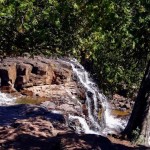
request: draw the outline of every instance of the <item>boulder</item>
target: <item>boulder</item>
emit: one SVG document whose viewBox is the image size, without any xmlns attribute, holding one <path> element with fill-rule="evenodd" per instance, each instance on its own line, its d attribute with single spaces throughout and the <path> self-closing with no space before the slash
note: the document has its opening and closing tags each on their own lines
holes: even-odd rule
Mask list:
<svg viewBox="0 0 150 150">
<path fill-rule="evenodd" d="M 54 78 L 58 78 L 54 76 L 54 71 L 52 67 L 54 65 L 51 63 L 55 63 L 53 60 L 53 62 L 49 59 L 43 58 L 39 56 L 39 57 L 32 58 L 26 57 L 22 57 L 14 58 L 8 57 L 4 59 L 3 60 L 0 64 L 0 86 L 7 86 L 14 85 L 14 87 L 18 90 L 20 90 L 24 88 L 40 85 L 51 85 Z M 70 71 L 63 69 L 59 69 L 60 73 L 57 74 L 65 74 L 65 76 L 70 75 L 65 72 Z M 64 78 L 68 79 L 67 77 Z M 57 77 L 60 78 L 60 77 L 61 76 Z"/>
<path fill-rule="evenodd" d="M 16 120 L 11 126 L 0 127 L 0 149 L 4 150 L 11 149 L 17 150 L 21 149 L 25 150 L 30 149 L 39 150 L 58 150 L 62 149 L 71 150 L 85 150 L 83 149 L 92 150 L 114 150 L 115 148 L 114 146 L 108 138 L 99 135 L 85 134 L 87 135 L 81 134 L 81 135 L 71 132 L 66 128 L 60 129 L 62 130 L 55 128 L 58 126 L 55 126 L 48 120 L 41 117 L 34 117 L 36 118 L 32 118 Z"/>
<path fill-rule="evenodd" d="M 127 102 L 125 105 L 126 108 L 130 110 L 131 110 L 131 106 L 130 102 Z"/>
<path fill-rule="evenodd" d="M 83 114 L 86 116 L 88 116 L 88 110 L 86 104 L 83 104 L 82 107 Z"/>
<path fill-rule="evenodd" d="M 68 150 L 115 150 L 114 146 L 113 145 L 110 141 L 110 140 L 105 137 L 98 135 L 87 134 L 85 135 L 80 135 L 73 133 L 66 133 L 68 134 L 63 134 L 59 136 L 61 141 L 60 140 L 61 146 L 61 148 Z"/>
<path fill-rule="evenodd" d="M 47 101 L 43 102 L 42 101 L 41 106 L 48 108 L 46 109 L 50 109 L 55 110 L 56 106 L 57 105 L 53 102 Z"/>
<path fill-rule="evenodd" d="M 61 66 L 60 62 L 59 64 L 56 64 L 52 66 L 54 71 L 55 77 L 53 80 L 53 83 L 56 84 L 61 84 L 69 82 L 73 81 L 72 80 L 72 69 L 65 68 L 62 66 Z"/>
<path fill-rule="evenodd" d="M 134 101 L 132 99 L 128 98 L 126 98 L 117 94 L 114 94 L 113 96 L 113 100 L 111 102 L 113 109 L 121 110 L 125 111 L 123 110 L 132 110 L 134 103 Z"/>
<path fill-rule="evenodd" d="M 64 111 L 68 113 L 68 112 L 72 113 L 70 112 L 74 113 L 78 113 L 77 112 L 71 105 L 67 104 L 63 104 L 59 106 L 56 108 Z"/>
<path fill-rule="evenodd" d="M 32 69 L 32 66 L 28 64 L 24 64 L 22 61 L 21 63 L 17 64 L 17 78 L 15 83 L 15 87 L 20 89 L 21 88 L 26 84 L 28 84 L 30 77 Z"/>
<path fill-rule="evenodd" d="M 86 89 L 82 86 L 78 84 L 77 86 L 77 90 L 78 98 L 83 102 L 81 103 L 85 103 L 86 97 L 85 92 L 86 94 Z"/>
<path fill-rule="evenodd" d="M 16 63 L 14 62 L 15 63 L 8 62 L 4 62 L 6 63 L 1 63 L 0 66 L 0 74 L 1 82 L 1 86 L 5 86 L 12 85 L 12 87 L 14 83 L 15 83 L 17 75 L 16 72 Z"/>
<path fill-rule="evenodd" d="M 0 77 L 1 81 L 0 88 L 3 89 L 9 89 L 8 92 L 11 91 L 15 91 L 15 89 L 23 94 L 24 95 L 28 95 L 29 93 L 29 96 L 34 95 L 42 97 L 51 97 L 51 95 L 59 96 L 59 97 L 63 95 L 66 96 L 67 92 L 70 91 L 70 92 L 69 96 L 72 97 L 72 94 L 75 95 L 82 100 L 85 100 L 85 91 L 82 87 L 78 88 L 77 83 L 73 81 L 73 73 L 71 65 L 60 60 L 50 59 L 48 59 L 44 57 L 39 56 L 33 57 L 34 58 L 23 56 L 25 57 L 8 57 L 4 58 L 2 62 L 0 64 Z M 54 90 L 52 85 L 59 85 L 60 89 L 58 89 Z M 12 90 L 12 87 L 16 88 Z M 49 87 L 45 86 L 47 85 L 51 87 Z M 63 88 L 60 86 L 63 85 Z"/>
<path fill-rule="evenodd" d="M 113 96 L 113 100 L 122 101 L 126 100 L 124 99 L 126 98 L 122 96 L 117 94 L 114 94 Z"/>
<path fill-rule="evenodd" d="M 29 78 L 29 82 L 36 86 L 39 85 L 46 85 L 51 84 L 53 79 L 54 75 L 51 65 L 45 63 L 33 61 L 29 62 L 31 63 L 27 62 L 25 63 L 30 63 L 28 64 L 32 65 L 32 69 L 31 74 Z"/>
<path fill-rule="evenodd" d="M 33 96 L 34 94 L 32 93 L 34 92 L 24 89 L 19 92 L 23 95 L 29 96 Z"/>
</svg>

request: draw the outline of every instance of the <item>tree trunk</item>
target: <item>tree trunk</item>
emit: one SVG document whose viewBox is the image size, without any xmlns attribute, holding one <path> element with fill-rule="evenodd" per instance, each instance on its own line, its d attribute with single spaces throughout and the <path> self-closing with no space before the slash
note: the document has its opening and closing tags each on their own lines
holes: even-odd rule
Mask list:
<svg viewBox="0 0 150 150">
<path fill-rule="evenodd" d="M 146 146 L 150 146 L 150 60 L 149 62 L 146 69 L 145 74 L 141 83 L 141 85 L 135 102 L 131 116 L 125 129 L 123 132 L 123 135 L 128 135 L 126 136 L 131 137 L 133 131 L 139 129 L 140 135 L 139 133 L 139 138 L 143 137 L 142 138 L 142 144 L 144 144 Z"/>
</svg>

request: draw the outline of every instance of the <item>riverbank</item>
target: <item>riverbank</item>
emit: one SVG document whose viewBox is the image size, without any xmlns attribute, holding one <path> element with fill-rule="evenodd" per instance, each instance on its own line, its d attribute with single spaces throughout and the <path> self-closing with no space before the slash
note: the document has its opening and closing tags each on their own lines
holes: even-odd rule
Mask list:
<svg viewBox="0 0 150 150">
<path fill-rule="evenodd" d="M 15 149 L 29 149 L 30 147 L 33 149 L 41 149 L 43 144 L 44 145 L 43 149 L 49 148 L 56 149 L 80 149 L 113 149 L 118 145 L 112 137 L 107 135 L 110 134 L 117 135 L 123 130 L 127 122 L 127 118 L 130 112 L 121 115 L 113 110 L 122 111 L 126 111 L 132 107 L 129 108 L 125 98 L 113 96 L 116 98 L 114 103 L 109 103 L 110 101 L 99 90 L 96 84 L 92 80 L 84 68 L 75 60 L 70 60 L 50 59 L 38 56 L 34 58 L 25 57 L 11 58 L 7 58 L 2 61 L 0 65 L 1 91 L 9 93 L 18 98 L 15 101 L 9 97 L 9 102 L 0 106 L 0 131 L 1 135 L 0 139 L 2 148 L 7 149 L 11 148 Z M 94 139 L 91 141 L 88 139 L 90 138 Z M 31 139 L 32 143 L 27 140 Z M 124 101 L 125 105 L 121 105 Z M 118 107 L 115 106 L 118 102 Z M 42 143 L 38 145 L 35 143 Z M 2 102 L 5 99 L 1 99 Z M 110 137 L 110 140 L 106 137 Z M 79 144 L 75 141 L 79 141 Z M 132 148 L 132 145 L 128 146 Z"/>
</svg>

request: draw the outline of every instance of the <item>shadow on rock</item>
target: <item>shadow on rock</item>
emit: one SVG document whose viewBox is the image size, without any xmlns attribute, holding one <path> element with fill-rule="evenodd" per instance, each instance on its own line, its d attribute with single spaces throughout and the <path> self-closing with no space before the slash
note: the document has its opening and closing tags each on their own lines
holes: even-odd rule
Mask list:
<svg viewBox="0 0 150 150">
<path fill-rule="evenodd" d="M 46 138 L 40 137 L 36 137 L 32 135 L 26 134 L 21 134 L 19 135 L 14 139 L 10 141 L 5 142 L 1 148 L 3 150 L 9 149 L 11 148 L 17 150 L 21 149 L 22 150 L 33 150 L 31 149 L 38 150 L 85 150 L 83 149 L 90 150 L 115 150 L 113 147 L 113 146 L 110 141 L 106 138 L 101 136 L 91 135 L 80 135 L 73 133 L 67 133 L 65 134 L 59 135 L 54 137 Z"/>
<path fill-rule="evenodd" d="M 61 144 L 62 149 L 71 150 L 115 150 L 112 144 L 109 139 L 108 139 L 105 137 L 98 135 L 87 134 L 85 135 L 80 135 L 72 133 L 67 133 L 69 134 L 64 134 L 60 136 L 60 142 L 61 140 L 60 146 Z"/>
<path fill-rule="evenodd" d="M 57 114 L 47 111 L 45 108 L 34 105 L 17 105 L 15 106 L 0 106 L 0 150 L 9 150 L 7 149 L 16 150 L 147 150 L 150 149 L 142 146 L 136 147 L 130 147 L 120 144 L 113 143 L 107 138 L 100 135 L 85 134 L 81 134 L 81 135 L 71 132 L 66 123 L 63 114 Z"/>
<path fill-rule="evenodd" d="M 61 114 L 53 113 L 49 111 L 48 112 L 46 108 L 35 105 L 28 105 L 20 104 L 22 105 L 6 106 L 0 106 L 0 124 L 1 126 L 6 125 L 8 125 L 14 122 L 16 121 L 14 120 L 22 119 L 26 119 L 32 117 L 43 116 L 50 120 L 51 121 L 57 121 L 63 123 L 61 122 L 65 122 L 64 116 Z"/>
<path fill-rule="evenodd" d="M 26 134 L 21 134 L 19 135 L 14 139 L 10 141 L 5 142 L 0 148 L 3 150 L 6 150 L 12 148 L 12 150 L 34 150 L 32 149 L 37 150 L 60 150 L 60 144 L 59 140 L 55 137 L 48 138 L 38 137 L 32 135 Z"/>
<path fill-rule="evenodd" d="M 5 142 L 0 148 L 3 150 L 6 150 L 11 148 L 13 150 L 37 150 L 148 150 L 148 148 L 141 146 L 137 148 L 133 148 L 129 147 L 119 144 L 113 144 L 105 137 L 100 136 L 96 135 L 80 135 L 73 133 L 65 133 L 67 134 L 56 135 L 58 136 L 48 138 L 38 137 L 32 135 L 26 134 L 21 134 L 17 136 L 17 137 L 10 141 Z"/>
<path fill-rule="evenodd" d="M 118 144 L 113 144 L 115 148 L 115 150 L 150 150 L 150 148 L 146 147 L 141 145 L 136 147 L 129 147 L 124 145 Z"/>
</svg>

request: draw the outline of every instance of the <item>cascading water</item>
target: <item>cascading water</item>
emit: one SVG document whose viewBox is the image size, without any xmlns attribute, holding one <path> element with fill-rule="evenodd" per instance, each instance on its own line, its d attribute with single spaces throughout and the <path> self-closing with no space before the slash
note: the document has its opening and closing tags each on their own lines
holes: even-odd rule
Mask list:
<svg viewBox="0 0 150 150">
<path fill-rule="evenodd" d="M 0 91 L 0 106 L 11 105 L 15 104 L 15 102 L 16 98 L 4 93 L 1 93 Z"/>
<path fill-rule="evenodd" d="M 96 84 L 90 79 L 88 74 L 85 70 L 83 66 L 80 64 L 74 59 L 75 60 L 68 60 L 70 61 L 62 60 L 58 60 L 61 62 L 67 64 L 69 64 L 72 68 L 74 75 L 77 79 L 77 82 L 82 85 L 86 92 L 85 94 L 86 96 L 86 100 L 85 102 L 87 107 L 88 113 L 88 115 L 76 116 L 70 114 L 68 119 L 71 121 L 76 120 L 78 120 L 80 123 L 82 129 L 75 128 L 80 132 L 82 132 L 92 134 L 106 134 L 114 132 L 112 131 L 116 131 L 118 132 L 126 126 L 127 121 L 116 118 L 113 116 L 111 114 L 110 106 L 108 102 L 106 97 L 101 93 L 100 93 L 98 88 Z M 15 102 L 16 98 L 12 97 L 7 94 L 5 94 L 0 92 L 0 106 L 17 104 Z M 76 98 L 71 92 L 66 90 L 66 91 L 70 97 L 74 99 Z M 101 108 L 102 112 L 100 113 L 99 114 Z"/>
<path fill-rule="evenodd" d="M 78 80 L 78 81 L 86 90 L 86 103 L 88 111 L 88 117 L 82 118 L 78 116 L 75 116 L 69 115 L 70 120 L 77 119 L 78 119 L 85 133 L 94 134 L 106 134 L 116 132 L 120 132 L 120 130 L 124 129 L 125 126 L 127 122 L 126 120 L 122 120 L 114 117 L 114 116 L 111 115 L 110 106 L 108 102 L 106 97 L 101 93 L 99 91 L 95 83 L 90 79 L 88 74 L 85 70 L 83 66 L 80 64 L 74 59 L 75 60 L 66 61 L 62 61 L 65 63 L 69 63 L 72 67 L 74 74 Z M 101 106 L 102 104 L 102 109 L 103 111 L 101 120 L 98 119 L 99 115 L 100 104 Z"/>
</svg>

